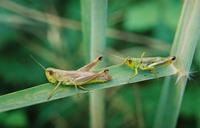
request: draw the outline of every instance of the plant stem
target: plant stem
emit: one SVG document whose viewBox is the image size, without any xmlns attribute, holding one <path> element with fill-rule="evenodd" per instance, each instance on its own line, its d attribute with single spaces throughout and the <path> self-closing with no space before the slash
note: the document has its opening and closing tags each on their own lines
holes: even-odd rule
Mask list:
<svg viewBox="0 0 200 128">
<path fill-rule="evenodd" d="M 81 10 L 82 20 L 81 24 L 82 22 L 82 26 L 83 42 L 83 51 L 86 63 L 88 63 L 89 62 L 91 57 L 90 53 L 91 49 L 90 44 L 91 46 L 91 37 L 90 39 L 91 33 L 91 15 L 90 11 L 91 9 L 90 0 L 81 0 Z"/>
<path fill-rule="evenodd" d="M 107 0 L 82 0 L 81 3 L 82 7 L 83 27 L 83 31 L 85 46 L 87 47 L 87 51 L 90 51 L 90 60 L 91 60 L 100 55 L 103 55 L 105 47 L 106 39 L 106 31 L 107 11 Z M 104 91 L 96 91 L 90 94 L 90 109 L 91 127 L 94 128 L 103 128 L 104 126 Z"/>
<path fill-rule="evenodd" d="M 175 65 L 177 67 L 178 71 L 177 76 L 169 77 L 168 76 L 165 80 L 164 86 L 162 90 L 160 102 L 154 124 L 154 128 L 174 128 L 176 125 L 178 117 L 183 96 L 191 66 L 196 46 L 197 46 L 198 38 L 200 35 L 200 12 L 199 14 L 200 8 L 200 0 L 185 0 L 184 3 L 181 16 L 179 22 L 177 30 L 172 48 L 171 53 L 171 55 L 176 55 L 177 59 Z"/>
<path fill-rule="evenodd" d="M 91 11 L 92 15 L 91 18 L 92 22 L 91 27 L 91 59 L 95 58 L 97 56 L 101 53 L 102 54 L 105 48 L 106 36 L 106 32 L 107 10 L 107 0 L 91 0 Z M 104 90 L 100 90 L 102 91 L 97 91 L 93 93 L 90 94 L 90 107 L 91 127 L 94 128 L 103 128 L 104 126 L 104 116 L 105 112 L 104 109 L 105 105 L 104 98 Z"/>
</svg>

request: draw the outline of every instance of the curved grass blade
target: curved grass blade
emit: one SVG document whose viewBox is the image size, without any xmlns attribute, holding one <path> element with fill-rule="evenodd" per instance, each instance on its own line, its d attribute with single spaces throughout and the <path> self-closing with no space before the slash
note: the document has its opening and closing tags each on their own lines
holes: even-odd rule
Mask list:
<svg viewBox="0 0 200 128">
<path fill-rule="evenodd" d="M 200 1 L 198 0 L 185 0 L 182 9 L 182 11 L 175 37 L 172 47 L 171 55 L 176 55 L 177 59 L 175 63 L 174 63 L 179 71 L 178 75 L 175 77 L 168 77 L 166 78 L 162 88 L 160 101 L 158 107 L 154 124 L 153 128 L 175 128 L 177 123 L 183 97 L 187 83 L 188 76 L 190 72 L 190 66 L 191 68 L 193 58 L 200 34 L 200 23 L 199 25 L 200 19 Z"/>
<path fill-rule="evenodd" d="M 39 85 L 34 87 L 15 92 L 0 96 L 0 112 L 2 112 L 19 108 L 32 105 L 51 101 L 52 100 L 58 99 L 75 95 L 78 93 L 85 93 L 88 91 L 80 90 L 76 91 L 74 87 L 75 86 L 64 86 L 64 85 L 59 88 L 53 97 L 49 100 L 47 100 L 48 94 L 54 87 L 55 86 L 48 83 L 45 84 Z M 176 73 L 176 68 L 172 65 L 170 65 L 166 67 L 161 67 L 156 70 L 157 71 L 157 75 L 148 72 L 144 72 L 142 71 L 134 78 L 130 80 L 129 79 L 130 75 L 134 72 L 124 65 L 116 65 L 114 66 L 108 67 L 110 73 L 113 78 L 112 80 L 102 84 L 96 84 L 84 85 L 84 87 L 92 91 L 93 90 L 97 90 L 124 85 L 131 83 L 135 83 L 137 82 L 144 81 L 152 79 L 157 79 L 158 77 L 162 77 L 172 75 Z"/>
</svg>

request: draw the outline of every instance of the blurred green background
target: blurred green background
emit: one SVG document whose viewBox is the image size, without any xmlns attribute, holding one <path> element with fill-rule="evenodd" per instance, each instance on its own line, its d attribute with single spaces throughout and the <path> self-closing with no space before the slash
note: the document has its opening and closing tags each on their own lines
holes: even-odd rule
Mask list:
<svg viewBox="0 0 200 128">
<path fill-rule="evenodd" d="M 1 83 L 0 94 L 1 95 L 13 92 L 38 85 L 47 82 L 42 69 L 31 60 L 30 54 L 34 56 L 43 64 L 47 67 L 50 66 L 66 69 L 76 69 L 84 65 L 85 61 L 81 29 L 81 9 L 79 0 L 69 0 L 65 1 L 59 0 L 12 0 L 4 2 L 0 1 L 0 79 Z M 181 10 L 183 0 L 108 0 L 108 14 L 106 58 L 108 65 L 114 64 L 117 60 L 111 56 L 112 54 L 124 56 L 133 56 L 140 57 L 142 52 L 146 52 L 146 56 L 168 56 L 173 40 Z M 120 87 L 106 89 L 106 127 L 111 128 L 122 127 L 127 128 L 134 127 L 138 128 L 151 127 L 153 123 L 162 87 L 163 78 Z M 89 127 L 89 111 L 88 94 L 84 94 L 79 97 L 75 96 L 37 105 L 2 113 L 0 113 L 0 127 L 16 128 L 31 127 L 29 128 L 54 127 L 60 128 L 71 127 Z M 200 86 L 198 82 L 200 75 L 199 71 L 200 57 L 200 51 L 197 49 L 192 67 L 192 75 L 186 89 L 177 126 L 179 128 L 200 128 Z"/>
</svg>

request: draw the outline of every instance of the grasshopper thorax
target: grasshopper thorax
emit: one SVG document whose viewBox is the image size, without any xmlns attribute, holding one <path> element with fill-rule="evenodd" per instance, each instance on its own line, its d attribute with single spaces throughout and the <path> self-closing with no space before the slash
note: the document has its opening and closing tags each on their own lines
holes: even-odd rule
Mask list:
<svg viewBox="0 0 200 128">
<path fill-rule="evenodd" d="M 45 68 L 45 73 L 47 80 L 51 83 L 56 83 L 57 81 L 55 77 L 55 69 L 53 68 L 47 68 L 46 70 Z"/>
</svg>

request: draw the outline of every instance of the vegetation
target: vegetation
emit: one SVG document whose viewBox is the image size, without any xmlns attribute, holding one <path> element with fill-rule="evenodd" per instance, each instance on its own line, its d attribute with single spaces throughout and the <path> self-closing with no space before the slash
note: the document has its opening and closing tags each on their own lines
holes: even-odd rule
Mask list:
<svg viewBox="0 0 200 128">
<path fill-rule="evenodd" d="M 122 127 L 136 127 L 140 128 L 149 127 L 159 127 L 164 126 L 170 128 L 183 126 L 196 128 L 200 127 L 199 98 L 200 91 L 198 81 L 199 73 L 198 73 L 200 61 L 200 51 L 194 50 L 200 46 L 197 43 L 199 35 L 199 25 L 200 15 L 198 14 L 200 3 L 198 0 L 185 0 L 184 5 L 182 1 L 168 0 L 152 1 L 140 0 L 100 0 L 73 0 L 63 1 L 59 0 L 41 1 L 29 1 L 19 0 L 11 1 L 1 0 L 0 5 L 0 77 L 1 82 L 0 101 L 0 127 L 89 127 L 107 127 L 111 128 Z M 46 67 L 54 67 L 69 70 L 76 70 L 100 54 L 104 56 L 104 64 L 93 70 L 97 71 L 103 68 L 108 68 L 109 72 L 112 77 L 112 81 L 101 84 L 92 84 L 83 86 L 93 91 L 89 92 L 81 90 L 76 91 L 73 86 L 61 86 L 49 101 L 47 99 L 49 92 L 54 88 L 53 84 L 47 83 L 43 70 L 32 61 L 29 54 L 34 56 Z M 124 56 L 140 57 L 144 51 L 146 56 L 165 56 L 174 55 L 178 58 L 174 66 L 161 66 L 156 69 L 157 75 L 153 74 L 147 71 L 140 71 L 136 77 L 130 80 L 129 78 L 133 71 L 124 65 L 120 65 L 121 60 L 113 55 Z M 191 80 L 187 81 L 189 77 L 194 70 L 195 72 Z M 192 65 L 193 71 L 189 70 Z M 77 97 L 77 92 L 81 94 Z"/>
</svg>

